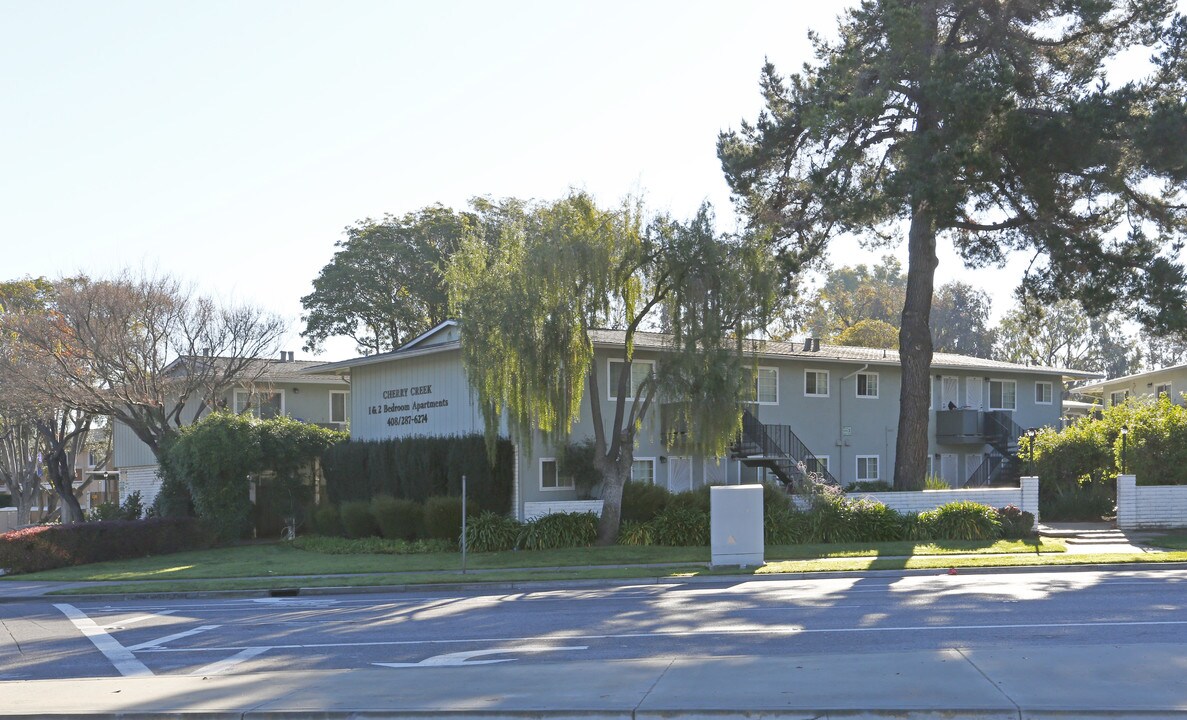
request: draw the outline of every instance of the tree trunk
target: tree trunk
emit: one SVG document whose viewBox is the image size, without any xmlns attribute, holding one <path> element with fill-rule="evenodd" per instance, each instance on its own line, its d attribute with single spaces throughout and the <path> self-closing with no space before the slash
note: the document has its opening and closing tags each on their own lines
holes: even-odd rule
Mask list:
<svg viewBox="0 0 1187 720">
<path fill-rule="evenodd" d="M 83 516 L 80 504 L 73 491 L 73 477 L 71 464 L 66 453 L 62 451 L 53 451 L 46 460 L 47 469 L 49 478 L 61 503 L 61 521 L 63 525 L 82 522 Z"/>
<path fill-rule="evenodd" d="M 934 285 L 934 276 L 937 265 L 935 233 L 930 208 L 925 200 L 914 211 L 910 227 L 907 286 L 900 330 L 900 361 L 902 377 L 900 392 L 900 406 L 894 472 L 894 489 L 909 490 L 921 486 L 927 467 L 930 402 L 930 368 L 933 350 L 930 328 L 930 315 Z"/>
</svg>

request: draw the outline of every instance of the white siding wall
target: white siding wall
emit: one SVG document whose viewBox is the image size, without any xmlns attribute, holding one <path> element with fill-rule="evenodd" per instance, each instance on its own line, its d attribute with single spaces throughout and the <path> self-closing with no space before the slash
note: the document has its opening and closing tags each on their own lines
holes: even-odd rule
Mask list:
<svg viewBox="0 0 1187 720">
<path fill-rule="evenodd" d="M 0 508 L 0 534 L 17 528 L 17 508 Z"/>
<path fill-rule="evenodd" d="M 151 466 L 129 467 L 122 468 L 119 486 L 120 495 L 119 500 L 121 505 L 127 497 L 135 491 L 139 491 L 141 501 L 145 507 L 152 504 L 160 490 L 162 480 L 158 472 L 159 468 L 156 464 Z"/>
</svg>

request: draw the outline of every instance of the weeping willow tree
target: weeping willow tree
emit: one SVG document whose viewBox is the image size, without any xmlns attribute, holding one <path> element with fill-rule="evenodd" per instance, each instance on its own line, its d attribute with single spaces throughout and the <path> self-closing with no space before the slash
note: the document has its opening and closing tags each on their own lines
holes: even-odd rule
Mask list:
<svg viewBox="0 0 1187 720">
<path fill-rule="evenodd" d="M 722 454 L 740 426 L 740 403 L 751 390 L 745 353 L 774 309 L 778 284 L 761 244 L 749 238 L 720 237 L 714 230 L 712 211 L 706 206 L 686 223 L 662 216 L 646 222 L 641 204 L 629 201 L 614 209 L 600 208 L 587 194 L 575 193 L 558 201 L 525 208 L 520 215 L 507 218 L 497 244 L 478 239 L 464 242 L 446 269 L 452 309 L 459 318 L 463 364 L 482 408 L 488 445 L 492 447 L 506 419 L 509 432 L 521 446 L 530 448 L 537 433 L 552 444 L 566 441 L 587 397 L 593 429 L 594 463 L 603 478 L 599 543 L 614 543 L 618 533 L 623 485 L 630 477 L 637 432 L 658 400 L 678 403 L 691 445 L 707 453 Z M 594 366 L 593 334 L 601 328 L 622 331 L 623 343 L 615 400 L 605 401 Z M 635 343 L 638 332 L 658 327 L 667 328 L 666 346 L 654 373 L 631 388 Z"/>
</svg>

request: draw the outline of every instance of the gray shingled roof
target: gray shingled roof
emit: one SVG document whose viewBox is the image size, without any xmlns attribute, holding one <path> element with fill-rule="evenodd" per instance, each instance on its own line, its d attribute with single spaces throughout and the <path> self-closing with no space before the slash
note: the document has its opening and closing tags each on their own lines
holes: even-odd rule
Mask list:
<svg viewBox="0 0 1187 720">
<path fill-rule="evenodd" d="M 750 348 L 758 357 L 777 358 L 795 358 L 809 360 L 824 360 L 847 363 L 896 366 L 900 364 L 898 350 L 890 349 L 827 345 L 821 343 L 819 351 L 804 350 L 804 342 L 767 341 L 753 343 Z M 1003 370 L 1058 375 L 1071 378 L 1099 378 L 1100 374 L 1072 369 L 1044 367 L 1004 362 L 949 353 L 934 353 L 931 365 L 932 369 L 967 370 Z M 635 333 L 635 349 L 662 350 L 671 348 L 671 336 L 655 333 Z M 590 333 L 595 345 L 614 347 L 623 345 L 626 332 L 618 330 L 597 330 Z"/>
</svg>

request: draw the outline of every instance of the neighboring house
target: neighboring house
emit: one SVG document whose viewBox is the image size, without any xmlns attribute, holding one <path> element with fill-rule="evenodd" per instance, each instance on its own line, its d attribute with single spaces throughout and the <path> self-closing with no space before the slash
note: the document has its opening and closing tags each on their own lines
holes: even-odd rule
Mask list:
<svg viewBox="0 0 1187 720">
<path fill-rule="evenodd" d="M 281 352 L 281 359 L 257 359 L 243 375 L 244 379 L 225 392 L 212 407 L 199 409 L 198 400 L 191 400 L 182 415 L 185 423 L 191 423 L 218 407 L 263 418 L 286 416 L 305 422 L 346 430 L 349 424 L 350 384 L 343 376 L 330 374 L 308 375 L 301 371 L 325 363 L 294 360 L 292 352 Z M 131 492 L 140 491 L 142 501 L 146 506 L 152 503 L 159 491 L 161 480 L 156 459 L 149 447 L 141 441 L 128 426 L 115 422 L 112 463 L 119 473 L 118 494 L 121 503 Z"/>
<path fill-rule="evenodd" d="M 802 469 L 822 471 L 843 485 L 862 480 L 891 480 L 894 461 L 901 375 L 897 350 L 819 345 L 818 341 L 762 343 L 755 353 L 754 401 L 746 404 L 742 436 L 730 458 L 701 457 L 681 444 L 681 431 L 660 399 L 649 412 L 637 437 L 633 478 L 680 491 L 706 484 L 751 482 L 773 476 L 786 481 L 800 476 Z M 997 484 L 1017 475 L 1017 439 L 1029 427 L 1060 426 L 1063 381 L 1099 377 L 1092 373 L 1005 363 L 937 352 L 932 360 L 932 418 L 928 441 L 933 471 L 954 486 Z M 482 417 L 462 365 L 457 323 L 448 321 L 392 352 L 323 365 L 305 371 L 313 376 L 351 373 L 351 436 L 366 440 L 422 435 L 441 436 L 484 432 Z M 557 473 L 557 449 L 539 437 L 530 448 L 516 447 L 514 514 L 523 519 L 526 504 L 577 499 L 573 482 Z M 623 331 L 594 331 L 594 371 L 598 373 L 605 416 L 611 416 L 624 347 Z M 665 335 L 637 334 L 632 374 L 635 388 L 665 353 Z M 571 438 L 579 440 L 592 436 L 590 410 L 584 406 Z"/>
<path fill-rule="evenodd" d="M 1091 383 L 1076 388 L 1073 392 L 1087 398 L 1091 398 L 1099 405 L 1106 407 L 1123 403 L 1130 397 L 1155 397 L 1165 394 L 1175 403 L 1181 405 L 1185 403 L 1184 395 L 1187 391 L 1187 364 L 1184 364 Z"/>
</svg>

